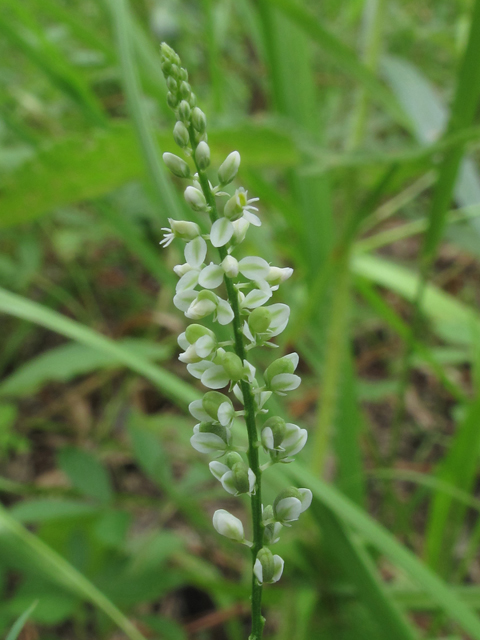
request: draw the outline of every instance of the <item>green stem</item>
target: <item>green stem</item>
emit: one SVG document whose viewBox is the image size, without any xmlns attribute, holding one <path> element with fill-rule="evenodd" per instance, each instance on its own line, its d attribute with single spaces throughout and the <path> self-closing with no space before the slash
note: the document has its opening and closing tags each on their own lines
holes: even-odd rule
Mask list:
<svg viewBox="0 0 480 640">
<path fill-rule="evenodd" d="M 253 572 L 253 568 L 258 552 L 263 547 L 263 530 L 261 492 L 261 471 L 259 461 L 259 450 L 260 444 L 256 424 L 254 397 L 249 383 L 242 379 L 240 385 L 244 400 L 245 416 L 249 446 L 247 454 L 250 467 L 256 478 L 255 492 L 251 497 L 252 525 L 253 532 L 252 561 L 252 594 L 251 601 L 252 623 L 252 632 L 249 640 L 261 640 L 263 633 L 264 619 L 261 612 L 262 592 L 262 585 L 258 583 Z M 242 325 L 237 293 L 232 278 L 224 276 L 228 299 L 233 311 L 234 317 L 232 321 L 236 354 L 243 361 L 247 358 L 243 340 Z M 209 208 L 209 213 L 212 224 L 219 218 L 214 195 L 211 190 L 206 172 L 199 169 L 195 159 L 196 142 L 193 128 L 189 127 L 190 140 L 193 152 L 193 158 L 196 166 L 201 187 Z M 229 254 L 224 246 L 218 248 L 221 261 Z"/>
</svg>

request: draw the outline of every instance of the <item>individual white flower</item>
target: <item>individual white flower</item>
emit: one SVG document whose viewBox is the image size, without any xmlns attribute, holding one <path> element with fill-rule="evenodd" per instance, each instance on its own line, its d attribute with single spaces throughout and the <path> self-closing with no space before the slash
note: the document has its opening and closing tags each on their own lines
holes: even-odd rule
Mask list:
<svg viewBox="0 0 480 640">
<path fill-rule="evenodd" d="M 268 389 L 281 396 L 286 395 L 286 392 L 296 389 L 300 384 L 301 380 L 299 376 L 293 374 L 298 365 L 299 358 L 297 353 L 293 353 L 276 360 L 269 366 L 265 372 L 265 382 Z"/>
<path fill-rule="evenodd" d="M 162 228 L 162 231 L 165 231 L 164 238 L 160 241 L 160 245 L 164 247 L 164 248 L 170 245 L 172 241 L 176 238 L 186 241 L 190 241 L 200 236 L 201 232 L 200 228 L 196 223 L 189 221 L 179 221 L 169 218 L 170 228 Z"/>
<path fill-rule="evenodd" d="M 292 423 L 287 423 L 281 418 L 277 416 L 270 418 L 266 421 L 262 430 L 261 437 L 262 444 L 266 452 L 269 452 L 273 461 L 287 463 L 293 461 L 293 456 L 303 449 L 307 440 L 308 435 L 307 431 Z"/>
<path fill-rule="evenodd" d="M 282 333 L 288 323 L 290 312 L 289 306 L 281 303 L 277 303 L 267 307 L 263 306 L 258 307 L 253 310 L 244 324 L 243 333 L 251 342 L 259 342 L 260 344 Z"/>
<path fill-rule="evenodd" d="M 291 522 L 298 520 L 299 516 L 309 507 L 312 501 L 312 492 L 308 489 L 303 488 L 299 490 L 293 487 L 284 491 L 278 495 L 273 504 L 273 512 L 275 520 L 286 526 L 290 526 Z"/>
<path fill-rule="evenodd" d="M 280 579 L 283 572 L 284 562 L 282 558 L 278 555 L 273 555 L 267 547 L 264 547 L 258 552 L 253 571 L 257 579 L 260 584 L 267 583 L 275 583 Z"/>
<path fill-rule="evenodd" d="M 192 324 L 187 327 L 186 331 L 180 334 L 177 341 L 180 347 L 184 349 L 184 353 L 179 356 L 180 361 L 187 363 L 199 362 L 201 359 L 209 357 L 215 351 L 217 344 L 216 334 L 207 328 L 197 324 Z"/>
<path fill-rule="evenodd" d="M 216 311 L 218 303 L 218 298 L 215 294 L 208 290 L 203 290 L 199 292 L 193 292 L 197 294 L 185 312 L 186 317 L 195 320 L 197 320 L 205 317 Z"/>
<path fill-rule="evenodd" d="M 221 389 L 230 383 L 234 383 L 244 379 L 250 383 L 256 383 L 255 376 L 255 368 L 246 360 L 242 361 L 234 352 L 226 352 L 221 348 L 217 350 L 215 361 L 211 366 L 207 367 L 201 377 L 202 384 L 211 389 Z"/>
<path fill-rule="evenodd" d="M 221 425 L 217 425 L 209 423 L 202 423 L 196 424 L 193 430 L 193 435 L 190 440 L 192 447 L 201 453 L 212 454 L 219 457 L 225 453 L 228 449 L 231 438 L 230 431 Z"/>
<path fill-rule="evenodd" d="M 229 397 L 217 391 L 210 391 L 205 393 L 202 399 L 193 401 L 189 406 L 189 410 L 193 417 L 203 422 L 218 422 L 222 425 L 227 427 L 231 426 L 235 416 L 235 411 L 232 403 Z"/>
<path fill-rule="evenodd" d="M 213 516 L 213 526 L 218 533 L 228 538 L 238 542 L 244 542 L 245 538 L 243 526 L 242 522 L 237 518 L 224 509 L 216 510 Z"/>
<path fill-rule="evenodd" d="M 252 206 L 252 203 L 258 201 L 260 198 L 254 198 L 248 199 L 248 193 L 242 186 L 234 192 L 236 193 L 226 202 L 223 214 L 233 222 L 243 216 L 250 223 L 257 227 L 261 226 L 261 222 L 257 215 L 252 212 L 254 211 L 259 211 L 257 207 Z"/>
<path fill-rule="evenodd" d="M 252 495 L 255 491 L 255 485 L 256 479 L 255 475 L 237 452 L 230 452 L 227 457 L 227 464 L 223 464 L 217 461 L 213 461 L 209 464 L 209 468 L 214 477 L 221 482 L 223 488 L 229 493 L 236 496 L 243 494 Z"/>
</svg>

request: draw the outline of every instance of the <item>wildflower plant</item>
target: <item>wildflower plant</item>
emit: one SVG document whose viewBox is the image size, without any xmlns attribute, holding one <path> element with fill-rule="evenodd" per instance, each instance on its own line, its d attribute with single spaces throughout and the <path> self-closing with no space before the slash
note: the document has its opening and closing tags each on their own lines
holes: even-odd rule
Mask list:
<svg viewBox="0 0 480 640">
<path fill-rule="evenodd" d="M 307 442 L 307 431 L 276 416 L 265 418 L 269 411 L 265 406 L 272 394 L 282 396 L 298 387 L 301 381 L 296 372 L 299 359 L 296 352 L 277 359 L 264 371 L 263 382 L 257 380 L 257 371 L 246 356 L 252 349 L 260 347 L 275 348 L 272 340 L 287 327 L 290 311 L 286 304 L 270 303 L 274 293 L 293 273 L 292 269 L 272 266 L 261 257 L 249 256 L 238 260 L 233 254 L 245 238 L 250 226 L 259 227 L 261 223 L 255 204 L 259 198 L 249 198 L 246 190 L 239 186 L 231 195 L 224 190 L 237 176 L 241 159 L 237 151 L 231 152 L 218 169 L 218 185 L 213 186 L 206 174 L 210 164 L 206 117 L 199 107 L 188 81 L 188 75 L 175 51 L 163 42 L 161 46 L 162 69 L 168 88 L 167 101 L 178 119 L 172 131 L 175 141 L 195 167 L 193 176 L 189 162 L 169 152 L 163 155 L 165 164 L 177 178 L 192 179 L 183 194 L 192 211 L 205 213 L 210 222 L 210 232 L 204 235 L 196 222 L 171 220 L 160 244 L 167 247 L 175 238 L 184 242 L 185 263 L 174 267 L 178 280 L 173 304 L 193 321 L 177 340 L 183 351 L 179 357 L 190 373 L 209 389 L 201 399 L 190 403 L 190 412 L 197 421 L 190 443 L 197 451 L 211 456 L 210 471 L 228 493 L 235 496 L 246 494 L 250 496 L 252 517 L 252 540 L 247 539 L 242 521 L 222 508 L 214 512 L 213 525 L 218 533 L 252 549 L 252 631 L 249 640 L 258 640 L 262 637 L 264 622 L 261 612 L 262 584 L 278 582 L 282 574 L 284 563 L 281 557 L 272 553 L 269 547 L 278 541 L 283 527 L 289 527 L 310 505 L 312 498 L 310 490 L 291 487 L 277 496 L 272 505 L 262 505 L 261 474 L 272 464 L 290 463 Z M 233 339 L 222 342 L 213 331 L 198 322 L 209 316 L 220 325 L 232 325 Z M 247 455 L 234 441 L 234 432 L 241 417 L 245 422 L 248 439 Z M 219 261 L 208 262 L 207 255 L 214 248 Z M 268 455 L 268 462 L 260 464 L 260 449 Z M 259 434 L 256 422 L 263 421 Z M 243 409 L 235 410 L 234 400 Z M 221 288 L 227 293 L 222 297 Z"/>
</svg>

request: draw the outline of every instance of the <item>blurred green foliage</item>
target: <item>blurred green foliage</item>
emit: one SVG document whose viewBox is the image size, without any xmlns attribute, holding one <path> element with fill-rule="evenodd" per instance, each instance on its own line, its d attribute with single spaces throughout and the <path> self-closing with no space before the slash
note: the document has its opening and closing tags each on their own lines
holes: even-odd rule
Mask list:
<svg viewBox="0 0 480 640">
<path fill-rule="evenodd" d="M 288 482 L 312 488 L 315 503 L 303 526 L 277 545 L 287 564 L 283 581 L 265 591 L 266 637 L 278 640 L 480 638 L 478 455 L 480 450 L 480 297 L 480 178 L 478 169 L 480 68 L 480 2 L 471 0 L 352 0 L 348 3 L 283 0 L 129 0 L 0 0 L 0 324 L 3 337 L 0 362 L 0 633 L 9 639 L 128 638 L 243 640 L 248 632 L 249 567 L 243 553 L 213 533 L 209 516 L 217 506 L 230 504 L 188 442 L 193 422 L 185 408 L 199 393 L 176 360 L 176 337 L 185 323 L 171 302 L 175 282 L 170 270 L 180 257 L 178 246 L 160 253 L 161 226 L 186 210 L 178 184 L 165 174 L 160 152 L 174 150 L 157 45 L 164 39 L 179 51 L 208 122 L 213 166 L 234 148 L 242 152 L 241 180 L 261 201 L 262 229 L 244 250 L 296 269 L 281 294 L 292 309 L 292 320 L 279 346 L 299 351 L 305 384 L 279 413 L 309 428 L 310 442 L 298 463 L 266 475 L 266 500 Z"/>
</svg>

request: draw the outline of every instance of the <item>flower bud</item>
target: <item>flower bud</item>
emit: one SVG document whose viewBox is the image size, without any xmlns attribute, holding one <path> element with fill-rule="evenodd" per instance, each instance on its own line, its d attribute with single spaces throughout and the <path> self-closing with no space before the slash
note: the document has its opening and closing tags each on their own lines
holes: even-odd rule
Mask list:
<svg viewBox="0 0 480 640">
<path fill-rule="evenodd" d="M 184 195 L 186 201 L 194 211 L 205 211 L 207 208 L 207 204 L 203 193 L 199 190 L 192 186 L 188 186 L 185 190 Z"/>
<path fill-rule="evenodd" d="M 178 85 L 176 79 L 171 76 L 170 75 L 167 79 L 167 86 L 169 90 L 173 93 L 176 93 L 178 88 Z"/>
<path fill-rule="evenodd" d="M 184 264 L 174 266 L 173 269 L 174 273 L 180 278 L 187 273 L 193 269 L 188 263 L 184 263 Z"/>
<path fill-rule="evenodd" d="M 171 153 L 163 153 L 163 159 L 169 170 L 176 176 L 180 178 L 188 178 L 190 175 L 190 169 L 188 165 L 184 160 L 177 156 Z"/>
<path fill-rule="evenodd" d="M 226 276 L 230 278 L 234 278 L 238 275 L 239 269 L 238 261 L 232 255 L 227 255 L 225 259 L 222 261 L 221 266 Z"/>
<path fill-rule="evenodd" d="M 260 584 L 267 583 L 275 583 L 280 579 L 283 571 L 284 563 L 283 559 L 277 555 L 273 555 L 268 548 L 264 547 L 258 552 L 253 571 L 257 579 Z"/>
<path fill-rule="evenodd" d="M 178 77 L 180 81 L 188 81 L 188 72 L 185 68 L 181 67 L 180 68 L 178 73 Z"/>
<path fill-rule="evenodd" d="M 188 124 L 190 120 L 191 112 L 191 108 L 189 104 L 186 100 L 182 100 L 179 105 L 178 110 L 178 114 L 180 119 L 184 124 Z"/>
<path fill-rule="evenodd" d="M 191 88 L 188 82 L 184 81 L 181 81 L 179 89 L 179 91 L 181 98 L 187 100 L 189 97 L 191 92 Z"/>
<path fill-rule="evenodd" d="M 189 104 L 192 109 L 196 107 L 197 105 L 197 100 L 196 96 L 192 91 L 188 100 Z"/>
<path fill-rule="evenodd" d="M 264 531 L 264 543 L 270 545 L 274 544 L 278 542 L 280 538 L 280 532 L 283 525 L 278 522 L 270 523 L 265 526 Z"/>
<path fill-rule="evenodd" d="M 169 91 L 167 94 L 167 103 L 170 108 L 174 109 L 177 107 L 179 100 L 176 94 L 173 93 Z"/>
<path fill-rule="evenodd" d="M 203 111 L 199 107 L 194 107 L 192 111 L 191 119 L 193 127 L 198 133 L 203 134 L 206 130 L 207 123 L 206 121 L 206 117 Z"/>
<path fill-rule="evenodd" d="M 240 155 L 238 151 L 234 151 L 229 154 L 225 160 L 219 168 L 218 172 L 218 176 L 219 180 L 222 185 L 226 185 L 233 181 L 237 174 L 240 164 L 241 159 Z"/>
<path fill-rule="evenodd" d="M 270 285 L 277 286 L 281 284 L 290 277 L 293 273 L 293 269 L 288 267 L 283 268 L 275 267 L 270 267 L 270 271 L 266 278 L 266 280 Z"/>
<path fill-rule="evenodd" d="M 213 516 L 213 526 L 218 533 L 237 542 L 243 542 L 245 539 L 243 525 L 241 521 L 224 509 L 216 510 Z"/>
<path fill-rule="evenodd" d="M 172 61 L 172 64 L 170 69 L 170 73 L 173 77 L 178 78 L 179 70 L 178 64 L 175 61 L 175 57 Z M 177 58 L 178 60 L 178 55 Z"/>
<path fill-rule="evenodd" d="M 175 142 L 182 148 L 186 148 L 189 144 L 189 134 L 187 129 L 181 121 L 177 121 L 174 127 L 173 131 L 173 135 Z"/>
<path fill-rule="evenodd" d="M 198 145 L 195 151 L 195 157 L 199 170 L 203 171 L 207 169 L 210 163 L 210 151 L 209 147 L 207 143 L 202 141 Z"/>
<path fill-rule="evenodd" d="M 190 305 L 188 309 L 185 313 L 186 317 L 195 320 L 205 317 L 216 310 L 218 301 L 218 297 L 209 290 L 203 290 L 199 292 L 197 296 Z"/>
<path fill-rule="evenodd" d="M 272 318 L 271 313 L 268 308 L 264 307 L 256 307 L 250 314 L 248 320 L 248 325 L 250 329 L 253 333 L 263 333 L 268 330 Z"/>
<path fill-rule="evenodd" d="M 192 240 L 200 235 L 200 230 L 199 226 L 195 223 L 190 221 L 178 221 L 173 219 L 169 219 L 169 223 L 172 231 L 176 238 L 186 241 Z"/>
<path fill-rule="evenodd" d="M 280 416 L 274 416 L 267 420 L 264 425 L 261 436 L 262 444 L 266 450 L 273 450 L 277 449 L 281 446 L 286 434 L 286 423 Z"/>
<path fill-rule="evenodd" d="M 230 379 L 235 382 L 241 379 L 244 373 L 244 367 L 242 362 L 239 356 L 232 352 L 227 352 L 224 356 L 222 361 L 222 365 Z"/>
<path fill-rule="evenodd" d="M 310 505 L 312 501 L 312 492 L 308 489 L 298 489 L 291 487 L 278 495 L 273 504 L 273 509 L 275 520 L 287 526 L 292 522 L 298 520 L 300 514 L 306 510 Z"/>
</svg>

